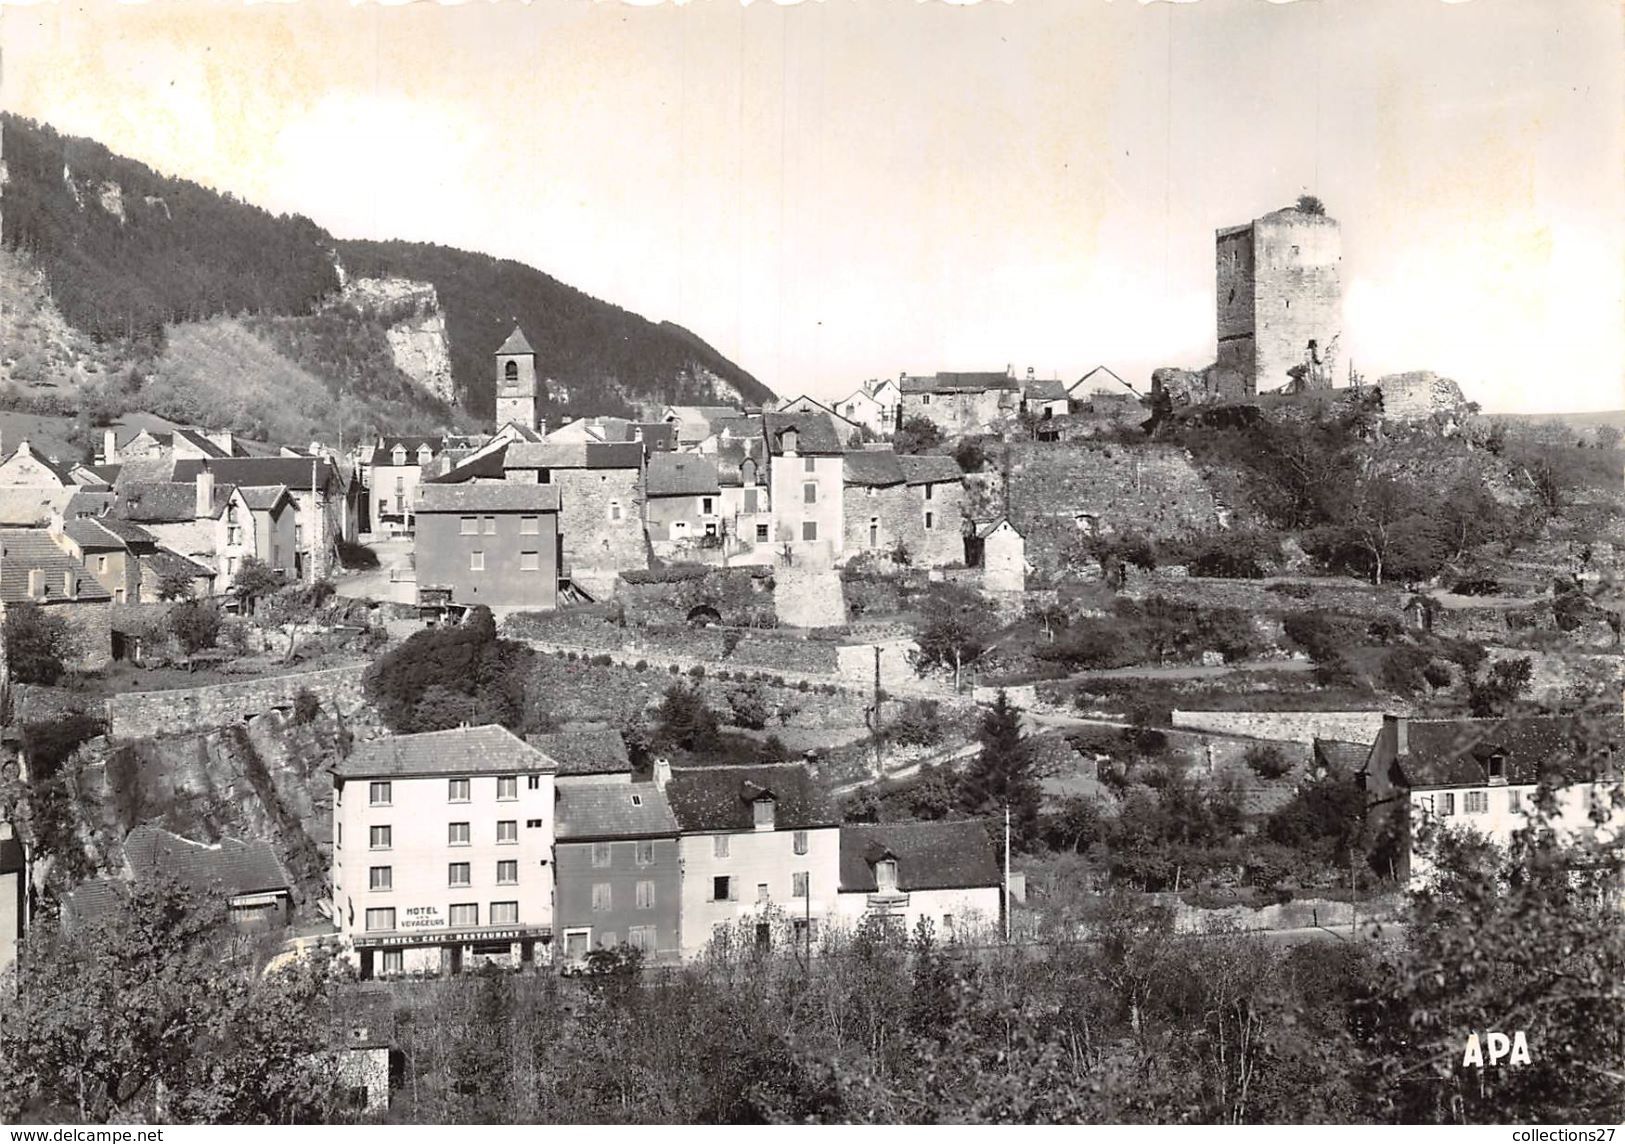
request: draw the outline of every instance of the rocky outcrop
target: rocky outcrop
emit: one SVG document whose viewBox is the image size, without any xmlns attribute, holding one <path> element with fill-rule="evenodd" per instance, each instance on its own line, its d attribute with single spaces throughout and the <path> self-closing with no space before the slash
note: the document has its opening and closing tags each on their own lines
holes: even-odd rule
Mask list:
<svg viewBox="0 0 1625 1144">
<path fill-rule="evenodd" d="M 1388 375 L 1376 381 L 1376 388 L 1382 394 L 1382 417 L 1391 420 L 1425 420 L 1438 416 L 1457 421 L 1470 414 L 1469 403 L 1457 382 L 1424 370 Z"/>
<path fill-rule="evenodd" d="M 433 395 L 449 404 L 456 400 L 446 319 L 434 286 L 428 283 L 396 278 L 346 278 L 339 266 L 343 284 L 340 301 L 374 313 L 386 324 L 386 336 L 394 366 Z"/>
</svg>

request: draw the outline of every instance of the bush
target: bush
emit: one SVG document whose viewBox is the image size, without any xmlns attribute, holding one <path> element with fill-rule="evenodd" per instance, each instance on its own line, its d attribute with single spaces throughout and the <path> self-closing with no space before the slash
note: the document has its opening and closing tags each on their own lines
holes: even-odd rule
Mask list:
<svg viewBox="0 0 1625 1144">
<path fill-rule="evenodd" d="M 69 653 L 69 638 L 66 620 L 33 603 L 16 603 L 5 607 L 4 633 L 7 661 L 12 677 L 17 682 L 54 685 L 66 671 L 65 659 Z"/>
<path fill-rule="evenodd" d="M 319 698 L 314 692 L 307 688 L 301 688 L 295 695 L 293 711 L 293 722 L 300 725 L 311 723 L 320 711 L 321 707 Z"/>
<path fill-rule="evenodd" d="M 773 713 L 773 706 L 763 688 L 755 684 L 746 684 L 732 688 L 727 697 L 731 719 L 735 725 L 753 730 L 764 730 Z"/>
<path fill-rule="evenodd" d="M 905 702 L 886 730 L 888 737 L 899 744 L 913 746 L 930 746 L 939 743 L 943 736 L 940 705 L 936 700 L 918 699 Z"/>
<path fill-rule="evenodd" d="M 1435 688 L 1441 688 L 1449 686 L 1453 681 L 1454 676 L 1448 664 L 1436 659 L 1432 659 L 1422 668 L 1422 676 L 1426 683 Z"/>
<path fill-rule="evenodd" d="M 1257 579 L 1266 575 L 1267 567 L 1279 555 L 1279 539 L 1272 534 L 1257 530 L 1232 530 L 1200 536 L 1185 545 L 1185 562 L 1191 575 L 1207 577 Z"/>
<path fill-rule="evenodd" d="M 695 665 L 688 670 L 688 675 L 695 679 L 701 679 L 706 675 L 705 668 L 701 665 Z"/>
<path fill-rule="evenodd" d="M 499 638 L 490 609 L 476 606 L 461 624 L 419 631 L 374 662 L 364 677 L 365 692 L 388 726 L 398 734 L 443 729 L 465 722 L 498 723 L 510 728 L 519 727 L 524 715 L 524 680 L 531 662 L 531 652 L 525 645 Z"/>
<path fill-rule="evenodd" d="M 1319 609 L 1291 613 L 1282 619 L 1285 635 L 1319 663 L 1337 655 L 1343 650 L 1359 643 L 1360 632 L 1353 622 L 1346 617 Z"/>
<path fill-rule="evenodd" d="M 1261 778 L 1272 781 L 1282 778 L 1291 772 L 1293 765 L 1281 749 L 1269 744 L 1257 744 L 1248 748 L 1243 757 L 1245 764 Z"/>
<path fill-rule="evenodd" d="M 1416 647 L 1403 646 L 1390 649 L 1383 657 L 1379 671 L 1379 679 L 1383 687 L 1399 695 L 1410 696 L 1421 690 L 1426 681 L 1424 675 L 1430 664 L 1430 656 L 1424 651 Z"/>
<path fill-rule="evenodd" d="M 1403 623 L 1395 617 L 1384 616 L 1371 621 L 1367 628 L 1367 633 L 1369 637 L 1384 645 L 1391 644 L 1402 638 L 1405 630 Z"/>
<path fill-rule="evenodd" d="M 961 440 L 953 454 L 956 462 L 964 473 L 982 472 L 989 458 L 983 439 L 968 437 Z"/>
<path fill-rule="evenodd" d="M 1347 655 L 1341 652 L 1337 652 L 1324 659 L 1317 659 L 1313 672 L 1313 677 L 1317 685 L 1325 688 L 1358 686 L 1361 682 L 1361 677 L 1355 664 Z"/>
<path fill-rule="evenodd" d="M 591 660 L 592 666 L 608 667 L 613 665 L 613 657 L 606 653 L 593 656 Z"/>
<path fill-rule="evenodd" d="M 342 566 L 347 569 L 356 570 L 366 570 L 379 568 L 380 564 L 378 556 L 370 547 L 340 538 L 336 543 L 337 556 Z"/>
<path fill-rule="evenodd" d="M 196 600 L 188 600 L 175 605 L 170 611 L 168 617 L 169 628 L 186 655 L 191 656 L 215 646 L 222 624 L 220 612 L 213 604 Z"/>
<path fill-rule="evenodd" d="M 1292 599 L 1305 600 L 1312 597 L 1314 590 L 1312 585 L 1296 582 L 1273 583 L 1267 586 L 1266 590 Z"/>
<path fill-rule="evenodd" d="M 695 686 L 679 682 L 667 689 L 658 708 L 655 741 L 658 746 L 675 747 L 691 751 L 714 750 L 720 741 L 718 716 L 708 705 L 702 692 Z"/>
</svg>

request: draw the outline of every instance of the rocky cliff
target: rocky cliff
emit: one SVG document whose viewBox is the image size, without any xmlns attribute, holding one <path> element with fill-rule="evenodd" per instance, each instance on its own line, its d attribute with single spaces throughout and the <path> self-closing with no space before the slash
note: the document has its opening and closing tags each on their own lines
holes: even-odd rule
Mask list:
<svg viewBox="0 0 1625 1144">
<path fill-rule="evenodd" d="M 400 278 L 348 278 L 340 268 L 341 283 L 340 301 L 380 315 L 387 324 L 385 333 L 394 366 L 436 398 L 451 405 L 456 401 L 446 317 L 433 284 Z"/>
</svg>

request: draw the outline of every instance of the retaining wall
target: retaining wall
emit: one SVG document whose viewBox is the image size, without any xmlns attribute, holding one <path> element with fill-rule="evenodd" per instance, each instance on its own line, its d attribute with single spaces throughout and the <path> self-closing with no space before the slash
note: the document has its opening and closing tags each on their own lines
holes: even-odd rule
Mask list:
<svg viewBox="0 0 1625 1144">
<path fill-rule="evenodd" d="M 301 689 L 313 692 L 327 711 L 352 716 L 367 706 L 361 681 L 367 665 L 358 665 L 186 689 L 126 693 L 108 698 L 106 705 L 110 737 L 116 740 L 149 738 L 196 732 L 229 725 L 276 708 L 290 708 Z"/>
<path fill-rule="evenodd" d="M 1367 743 L 1373 742 L 1382 725 L 1383 713 L 1378 711 L 1312 712 L 1262 712 L 1173 710 L 1172 725 L 1177 728 L 1256 738 L 1308 742 L 1321 738 Z"/>
</svg>

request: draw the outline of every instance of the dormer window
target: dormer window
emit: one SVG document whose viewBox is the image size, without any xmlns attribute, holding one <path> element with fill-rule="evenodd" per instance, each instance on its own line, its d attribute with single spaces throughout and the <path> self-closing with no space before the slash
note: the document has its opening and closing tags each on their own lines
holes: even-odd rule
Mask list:
<svg viewBox="0 0 1625 1144">
<path fill-rule="evenodd" d="M 875 872 L 878 894 L 895 894 L 897 890 L 897 864 L 895 859 L 888 858 L 875 862 Z"/>
<path fill-rule="evenodd" d="M 1506 784 L 1506 778 L 1505 755 L 1497 754 L 1490 757 L 1486 765 L 1490 784 Z"/>
<path fill-rule="evenodd" d="M 403 446 L 396 446 L 392 453 L 393 464 L 397 466 L 402 466 L 405 464 L 406 452 Z"/>
<path fill-rule="evenodd" d="M 770 797 L 764 797 L 756 800 L 753 804 L 753 813 L 754 829 L 759 830 L 775 830 L 775 801 Z"/>
<path fill-rule="evenodd" d="M 421 466 L 427 466 L 430 462 L 432 458 L 431 451 L 427 445 L 421 445 L 417 452 L 417 463 Z"/>
</svg>

